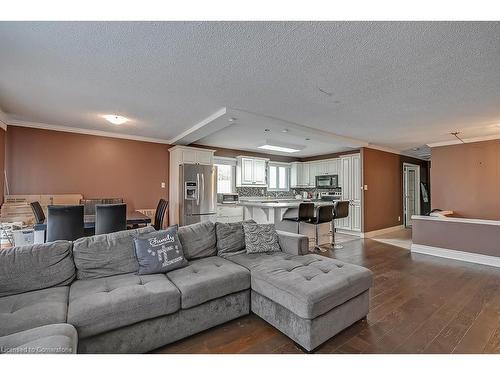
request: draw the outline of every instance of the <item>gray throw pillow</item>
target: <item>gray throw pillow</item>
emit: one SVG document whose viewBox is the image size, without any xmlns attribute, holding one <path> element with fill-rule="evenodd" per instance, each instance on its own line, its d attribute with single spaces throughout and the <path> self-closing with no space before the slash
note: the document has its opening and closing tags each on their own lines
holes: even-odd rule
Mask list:
<svg viewBox="0 0 500 375">
<path fill-rule="evenodd" d="M 186 266 L 188 263 L 184 256 L 181 243 L 178 238 L 177 229 L 177 225 L 163 230 L 152 232 L 151 233 L 134 237 L 135 251 L 139 265 L 138 274 L 142 275 L 159 273 L 163 273 Z"/>
<path fill-rule="evenodd" d="M 243 222 L 223 223 L 219 222 L 216 223 L 217 251 L 217 255 L 222 256 L 220 255 L 245 252 L 245 235 L 242 224 L 245 222 L 256 223 L 252 220 L 248 220 Z"/>
<path fill-rule="evenodd" d="M 242 225 L 244 229 L 245 237 L 246 253 L 260 253 L 277 252 L 281 251 L 279 240 L 274 224 L 260 224 L 243 222 Z"/>
<path fill-rule="evenodd" d="M 178 234 L 186 259 L 191 260 L 191 259 L 202 258 L 216 255 L 217 251 L 216 246 L 216 239 L 215 224 L 211 222 L 202 222 L 198 223 L 179 227 Z"/>
</svg>

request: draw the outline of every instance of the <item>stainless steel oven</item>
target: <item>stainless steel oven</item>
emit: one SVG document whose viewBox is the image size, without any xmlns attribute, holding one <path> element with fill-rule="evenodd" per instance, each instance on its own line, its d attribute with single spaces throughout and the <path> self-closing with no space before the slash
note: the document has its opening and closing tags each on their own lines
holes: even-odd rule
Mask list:
<svg viewBox="0 0 500 375">
<path fill-rule="evenodd" d="M 321 189 L 336 189 L 338 186 L 338 175 L 319 175 L 321 176 L 316 176 L 316 188 Z"/>
</svg>

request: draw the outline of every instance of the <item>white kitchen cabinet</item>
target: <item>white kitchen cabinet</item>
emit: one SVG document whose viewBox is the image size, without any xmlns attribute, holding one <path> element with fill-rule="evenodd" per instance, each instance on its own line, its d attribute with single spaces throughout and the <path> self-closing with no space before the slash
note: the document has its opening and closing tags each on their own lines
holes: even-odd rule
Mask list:
<svg viewBox="0 0 500 375">
<path fill-rule="evenodd" d="M 267 185 L 267 181 L 266 177 L 267 173 L 267 161 L 263 159 L 254 159 L 254 163 L 253 167 L 254 173 L 254 180 L 255 184 L 262 185 Z"/>
<path fill-rule="evenodd" d="M 310 162 L 309 167 L 309 179 L 308 186 L 311 187 L 315 187 L 316 182 L 315 181 L 316 176 L 318 175 L 318 171 L 319 163 L 317 162 Z"/>
<path fill-rule="evenodd" d="M 326 162 L 326 174 L 329 175 L 334 175 L 338 174 L 339 169 L 340 159 L 336 158 L 338 159 L 331 159 Z"/>
<path fill-rule="evenodd" d="M 310 186 L 310 182 L 309 178 L 310 174 L 310 163 L 303 163 L 302 166 L 301 186 L 305 187 L 309 187 Z"/>
<path fill-rule="evenodd" d="M 342 219 L 338 219 L 336 222 L 336 228 L 339 229 L 358 232 L 361 231 L 361 165 L 360 154 L 350 154 L 352 155 L 340 156 L 340 164 L 339 183 L 342 188 L 342 200 L 349 201 L 349 217 Z"/>
<path fill-rule="evenodd" d="M 245 186 L 267 186 L 267 162 L 269 159 L 246 157 L 240 156 L 237 157 L 236 178 L 236 183 L 238 187 Z"/>
</svg>

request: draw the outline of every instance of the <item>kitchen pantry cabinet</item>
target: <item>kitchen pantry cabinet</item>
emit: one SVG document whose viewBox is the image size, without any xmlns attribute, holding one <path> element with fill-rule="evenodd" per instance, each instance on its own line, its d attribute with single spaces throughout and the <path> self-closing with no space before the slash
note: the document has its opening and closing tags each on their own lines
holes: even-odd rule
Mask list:
<svg viewBox="0 0 500 375">
<path fill-rule="evenodd" d="M 342 188 L 342 200 L 349 201 L 349 216 L 346 218 L 336 220 L 336 229 L 360 232 L 361 230 L 361 192 L 362 187 L 361 176 L 361 163 L 360 154 L 350 154 L 352 155 L 340 156 L 340 164 L 339 183 Z"/>
<path fill-rule="evenodd" d="M 257 158 L 240 156 L 237 157 L 236 176 L 236 184 L 238 187 L 245 186 L 267 186 L 267 163 L 269 159 Z"/>
</svg>

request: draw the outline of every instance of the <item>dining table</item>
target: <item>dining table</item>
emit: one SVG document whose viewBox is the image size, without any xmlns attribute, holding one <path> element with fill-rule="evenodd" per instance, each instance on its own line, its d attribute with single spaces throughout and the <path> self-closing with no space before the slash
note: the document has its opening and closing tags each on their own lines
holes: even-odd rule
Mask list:
<svg viewBox="0 0 500 375">
<path fill-rule="evenodd" d="M 151 218 L 144 214 L 138 211 L 133 211 L 131 212 L 127 212 L 126 221 L 127 225 L 146 225 L 151 223 Z M 47 229 L 47 219 L 45 219 L 44 222 L 35 224 L 33 226 L 35 237 L 35 243 L 44 243 L 45 233 Z M 96 215 L 84 215 L 84 229 L 94 229 L 96 221 Z"/>
</svg>

